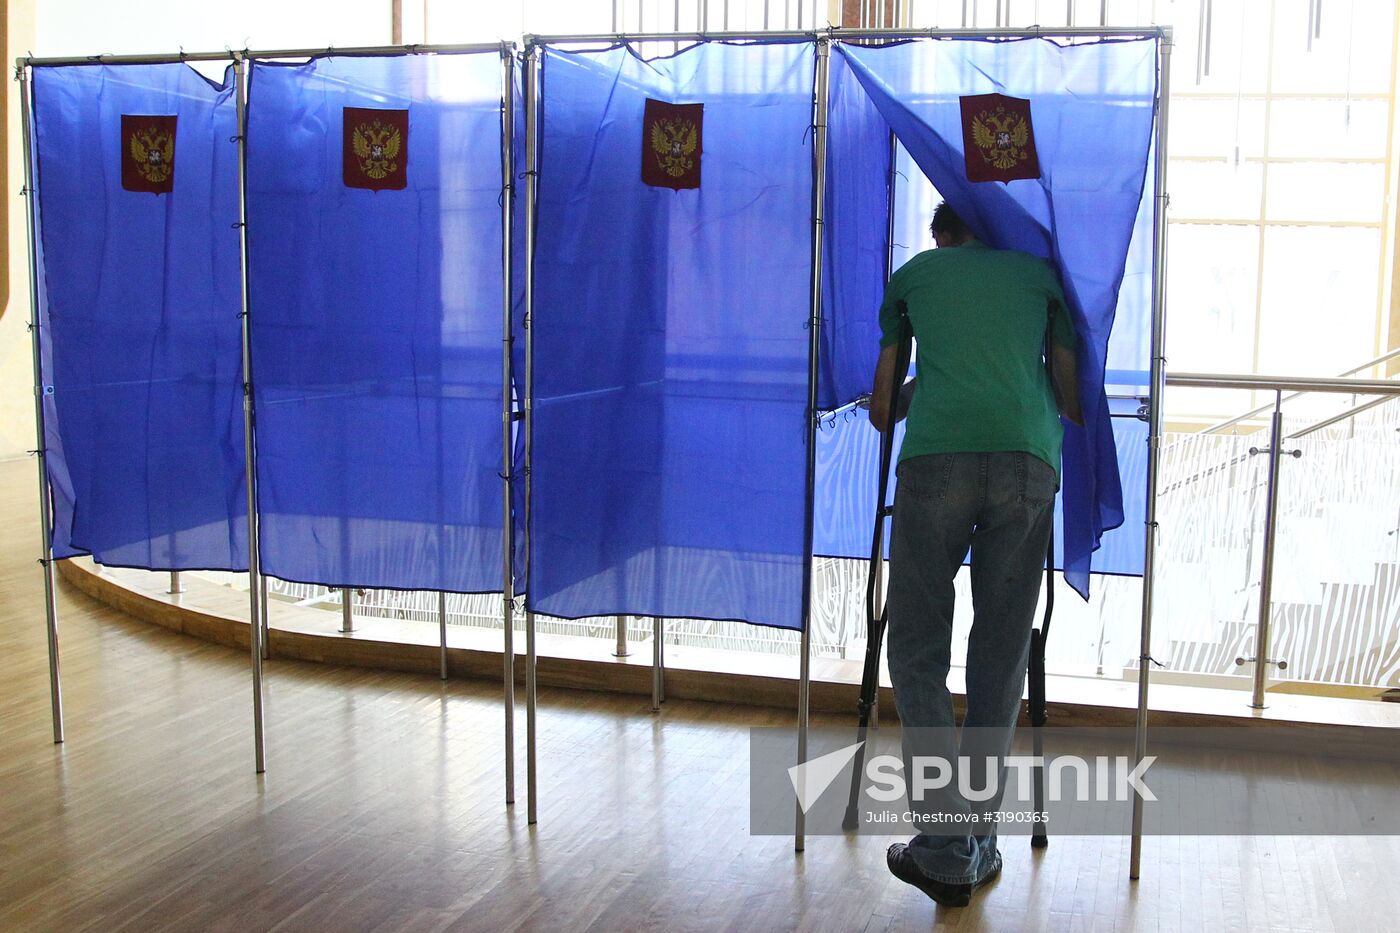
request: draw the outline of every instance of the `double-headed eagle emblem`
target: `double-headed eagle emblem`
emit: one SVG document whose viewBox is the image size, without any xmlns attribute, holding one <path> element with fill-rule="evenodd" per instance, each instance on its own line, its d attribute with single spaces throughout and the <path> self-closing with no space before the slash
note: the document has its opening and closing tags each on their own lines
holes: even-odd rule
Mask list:
<svg viewBox="0 0 1400 933">
<path fill-rule="evenodd" d="M 959 105 L 962 121 L 964 155 L 967 178 L 970 182 L 1003 182 L 1042 178 L 1035 138 L 1030 100 L 994 93 L 959 97 Z"/>
<path fill-rule="evenodd" d="M 175 141 L 173 133 L 161 126 L 149 126 L 137 130 L 130 135 L 129 149 L 130 155 L 138 172 L 151 185 L 161 185 L 168 181 L 173 170 Z"/>
<path fill-rule="evenodd" d="M 971 121 L 972 138 L 985 160 L 999 170 L 1008 170 L 1014 168 L 1029 156 L 1027 147 L 1030 137 L 1030 125 L 1023 115 L 999 105 L 993 110 L 987 110 L 976 114 Z"/>
<path fill-rule="evenodd" d="M 398 127 L 374 120 L 355 126 L 352 135 L 352 147 L 361 169 L 366 176 L 377 181 L 398 170 L 397 160 L 402 146 L 402 136 Z"/>
<path fill-rule="evenodd" d="M 658 119 L 651 126 L 651 146 L 661 169 L 672 178 L 679 178 L 689 172 L 694 166 L 694 157 L 698 144 L 698 130 L 694 121 L 682 118 L 670 119 Z"/>
</svg>

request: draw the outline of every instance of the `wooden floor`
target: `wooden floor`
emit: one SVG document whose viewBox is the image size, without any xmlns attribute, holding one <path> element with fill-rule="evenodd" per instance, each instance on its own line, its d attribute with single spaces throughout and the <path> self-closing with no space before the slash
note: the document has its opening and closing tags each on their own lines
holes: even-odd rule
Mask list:
<svg viewBox="0 0 1400 933">
<path fill-rule="evenodd" d="M 530 828 L 525 819 L 523 740 L 517 765 L 521 802 L 504 807 L 500 701 L 496 685 L 276 661 L 268 666 L 268 774 L 254 777 L 246 655 L 130 620 L 69 589 L 60 590 L 67 743 L 51 743 L 32 463 L 0 463 L 0 879 L 0 930 L 834 930 L 1383 930 L 1400 914 L 1396 877 L 1400 840 L 1391 838 L 1148 838 L 1141 882 L 1128 882 L 1126 839 L 1060 837 L 1034 855 L 1022 838 L 1007 839 L 1005 874 L 965 910 L 942 909 L 886 874 L 883 838 L 812 838 L 800 857 L 786 838 L 749 837 L 747 830 L 747 728 L 791 721 L 791 712 L 678 701 L 654 716 L 646 699 L 558 690 L 541 693 L 540 821 Z"/>
</svg>

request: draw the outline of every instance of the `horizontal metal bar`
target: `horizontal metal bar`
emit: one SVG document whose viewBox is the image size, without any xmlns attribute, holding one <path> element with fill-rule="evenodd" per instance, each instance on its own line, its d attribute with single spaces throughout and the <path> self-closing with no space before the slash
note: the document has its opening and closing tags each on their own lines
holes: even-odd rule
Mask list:
<svg viewBox="0 0 1400 933">
<path fill-rule="evenodd" d="M 980 29 L 974 28 L 870 29 L 775 30 L 752 32 L 651 32 L 600 34 L 524 35 L 524 45 L 579 44 L 637 42 L 670 42 L 793 40 L 826 38 L 832 40 L 872 40 L 889 41 L 924 38 L 1005 39 L 1026 38 L 1171 38 L 1170 26 L 1136 27 L 1032 27 L 1021 28 Z"/>
<path fill-rule="evenodd" d="M 1233 426 L 1271 410 L 1275 406 L 1271 403 L 1252 410 L 1236 417 L 1201 430 L 1200 434 L 1208 434 Z M 1367 362 L 1340 373 L 1338 377 L 1348 377 L 1394 359 L 1400 356 L 1400 347 Z M 1285 397 L 1282 401 L 1287 402 L 1298 397 L 1301 393 L 1294 393 Z"/>
<path fill-rule="evenodd" d="M 1400 395 L 1400 382 L 1393 381 L 1338 378 L 1302 377 L 1237 374 L 1180 373 L 1166 373 L 1166 385 L 1180 387 L 1241 389 L 1274 391 L 1295 390 L 1310 392 L 1353 394 Z"/>
<path fill-rule="evenodd" d="M 830 39 L 892 40 L 926 38 L 1004 39 L 1015 38 L 1124 38 L 1171 37 L 1171 27 L 1082 27 L 994 29 L 839 29 L 750 32 L 672 32 L 560 35 L 525 35 L 525 45 L 662 41 L 716 41 Z M 85 65 L 164 64 L 245 59 L 287 59 L 338 56 L 349 57 L 470 53 L 515 49 L 515 43 L 505 40 L 493 43 L 426 44 L 257 50 L 252 49 L 145 54 L 42 57 L 19 56 L 15 60 L 17 68 Z"/>
<path fill-rule="evenodd" d="M 1392 401 L 1394 397 L 1384 396 L 1350 409 L 1289 435 L 1289 440 L 1303 437 L 1349 419 L 1368 410 Z"/>
<path fill-rule="evenodd" d="M 227 49 L 215 52 L 205 52 L 120 55 L 103 55 L 56 57 L 17 57 L 16 66 L 48 67 L 97 64 L 107 65 L 158 64 L 245 59 L 289 59 L 334 56 L 356 57 L 425 54 L 450 54 L 500 51 L 515 48 L 514 42 L 500 41 L 492 43 L 392 45 L 388 46 L 326 47 L 307 49 L 242 50 Z"/>
<path fill-rule="evenodd" d="M 729 41 L 790 40 L 817 39 L 822 33 L 813 30 L 801 31 L 772 30 L 755 32 L 645 32 L 611 34 L 541 35 L 526 34 L 523 40 L 525 47 L 560 44 L 615 44 L 627 42 L 674 42 Z"/>
</svg>

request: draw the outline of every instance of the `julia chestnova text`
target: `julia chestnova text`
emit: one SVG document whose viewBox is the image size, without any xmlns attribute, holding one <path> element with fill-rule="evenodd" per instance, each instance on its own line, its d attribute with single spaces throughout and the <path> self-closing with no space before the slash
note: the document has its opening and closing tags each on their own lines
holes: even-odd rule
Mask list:
<svg viewBox="0 0 1400 933">
<path fill-rule="evenodd" d="M 921 827 L 937 823 L 952 825 L 977 826 L 1000 825 L 1014 823 L 1049 823 L 1049 814 L 1043 811 L 996 811 L 976 813 L 942 812 L 923 813 L 912 811 L 887 811 L 866 811 L 863 820 L 864 824 L 873 825 L 887 824 L 892 825 L 919 823 Z"/>
</svg>

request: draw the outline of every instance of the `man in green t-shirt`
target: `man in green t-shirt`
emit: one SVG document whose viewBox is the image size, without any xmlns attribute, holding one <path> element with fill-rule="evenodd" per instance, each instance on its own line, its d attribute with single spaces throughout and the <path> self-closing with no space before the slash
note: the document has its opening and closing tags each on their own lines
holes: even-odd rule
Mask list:
<svg viewBox="0 0 1400 933">
<path fill-rule="evenodd" d="M 994 824 L 985 817 L 998 809 L 1001 793 L 975 802 L 949 789 L 922 801 L 912 798 L 925 758 L 971 763 L 970 775 L 948 785 L 982 790 L 993 777 L 1005 788 L 1004 763 L 1018 714 L 1058 483 L 1064 418 L 1081 424 L 1075 376 L 1074 330 L 1056 274 L 1046 262 L 1022 252 L 991 249 L 979 241 L 946 203 L 936 209 L 931 228 L 938 248 L 916 255 L 891 277 L 881 310 L 882 346 L 870 407 L 871 422 L 881 430 L 894 428 L 889 406 L 903 313 L 916 343 L 916 378 L 898 468 L 898 482 L 891 536 L 888 662 L 904 736 L 907 780 L 915 813 L 952 815 L 914 820 L 919 835 L 890 847 L 886 859 L 891 872 L 945 905 L 967 904 L 974 888 L 993 880 L 1002 866 Z M 954 578 L 970 549 L 974 613 L 966 664 L 967 708 L 961 740 L 955 732 L 952 699 L 947 687 L 954 613 Z"/>
</svg>

